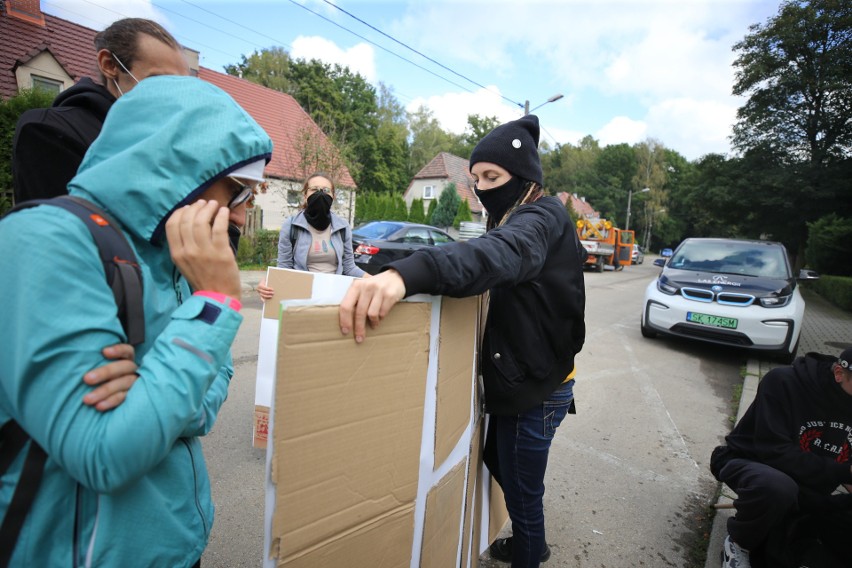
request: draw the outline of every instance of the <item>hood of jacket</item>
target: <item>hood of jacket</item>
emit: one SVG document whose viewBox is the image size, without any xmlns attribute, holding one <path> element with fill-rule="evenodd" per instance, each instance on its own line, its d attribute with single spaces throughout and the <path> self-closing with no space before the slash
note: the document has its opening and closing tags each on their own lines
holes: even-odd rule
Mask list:
<svg viewBox="0 0 852 568">
<path fill-rule="evenodd" d="M 174 210 L 197 199 L 211 184 L 243 165 L 261 159 L 269 162 L 272 150 L 271 139 L 248 113 L 220 88 L 194 77 L 158 76 L 147 78 L 113 104 L 99 136 L 88 150 L 76 175 L 69 184 L 69 193 L 93 200 L 113 215 L 128 233 L 156 245 L 163 242 L 165 221 Z"/>
<path fill-rule="evenodd" d="M 54 100 L 53 107 L 70 107 L 86 109 L 96 115 L 103 121 L 112 105 L 116 102 L 116 98 L 104 87 L 96 83 L 88 77 L 84 77 L 74 85 L 61 93 Z"/>
<path fill-rule="evenodd" d="M 847 394 L 835 380 L 831 365 L 837 361 L 836 357 L 812 352 L 796 359 L 793 363 L 793 368 L 797 376 L 804 386 L 802 390 L 802 395 L 810 398 L 813 404 L 822 405 L 834 414 L 844 415 L 848 416 L 852 415 L 852 395 Z"/>
</svg>

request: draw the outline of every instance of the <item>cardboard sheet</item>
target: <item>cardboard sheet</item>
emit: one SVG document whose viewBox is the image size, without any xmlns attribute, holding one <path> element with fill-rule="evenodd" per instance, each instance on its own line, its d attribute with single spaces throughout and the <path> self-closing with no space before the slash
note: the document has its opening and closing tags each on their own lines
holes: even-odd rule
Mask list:
<svg viewBox="0 0 852 568">
<path fill-rule="evenodd" d="M 461 439 L 462 435 L 471 423 L 474 360 L 476 346 L 477 320 L 470 315 L 477 313 L 478 300 L 476 297 L 460 299 L 446 297 L 442 299 L 440 322 L 435 439 L 435 468 L 444 463 Z"/>
<path fill-rule="evenodd" d="M 279 318 L 262 317 L 258 362 L 256 442 L 268 428 L 266 501 L 263 568 L 336 568 L 341 566 L 477 568 L 478 558 L 506 521 L 501 494 L 492 492 L 489 473 L 482 463 L 483 425 L 474 365 L 477 336 L 477 301 L 417 295 L 398 305 L 377 329 L 368 330 L 366 342 L 359 345 L 338 332 L 338 305 L 353 279 L 347 277 L 271 269 L 268 280 L 277 293 L 296 297 L 264 311 Z M 495 508 L 488 505 L 493 494 L 501 500 Z"/>
<path fill-rule="evenodd" d="M 424 399 L 423 381 L 428 363 L 428 334 L 431 305 L 399 304 L 361 346 L 339 332 L 337 307 L 289 307 L 282 312 L 278 357 L 281 380 L 277 383 L 272 476 L 278 491 L 272 530 L 280 540 L 279 549 L 287 558 L 366 523 L 413 509 L 417 491 Z M 405 552 L 410 559 L 410 545 Z"/>
<path fill-rule="evenodd" d="M 465 503 L 466 462 L 461 462 L 451 469 L 429 492 L 426 499 L 426 517 L 421 554 L 420 568 L 444 568 L 458 565 L 462 535 L 459 528 Z"/>
</svg>

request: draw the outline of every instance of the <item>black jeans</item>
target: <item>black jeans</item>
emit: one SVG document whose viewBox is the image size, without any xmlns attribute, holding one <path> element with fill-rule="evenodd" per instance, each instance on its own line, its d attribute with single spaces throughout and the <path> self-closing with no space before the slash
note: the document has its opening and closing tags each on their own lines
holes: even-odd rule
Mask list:
<svg viewBox="0 0 852 568">
<path fill-rule="evenodd" d="M 547 400 L 521 414 L 513 416 L 490 415 L 483 460 L 502 489 L 513 528 L 512 568 L 537 568 L 546 542 L 543 504 L 544 480 L 550 446 L 556 430 L 573 403 L 573 379 L 557 388 Z"/>
<path fill-rule="evenodd" d="M 731 458 L 719 468 L 718 478 L 738 494 L 735 500 L 736 515 L 728 519 L 728 533 L 737 544 L 751 552 L 752 565 L 756 568 L 763 566 L 777 568 L 790 566 L 797 568 L 803 561 L 811 568 L 840 568 L 852 566 L 852 550 L 848 545 L 849 536 L 852 532 L 852 512 L 847 511 L 806 514 L 799 513 L 800 488 L 792 478 L 780 471 L 762 463 L 740 458 Z"/>
</svg>

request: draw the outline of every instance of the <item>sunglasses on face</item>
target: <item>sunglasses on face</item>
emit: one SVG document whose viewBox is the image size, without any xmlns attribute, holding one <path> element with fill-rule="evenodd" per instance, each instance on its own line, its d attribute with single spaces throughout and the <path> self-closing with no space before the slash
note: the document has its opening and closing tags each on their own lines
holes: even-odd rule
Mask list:
<svg viewBox="0 0 852 568">
<path fill-rule="evenodd" d="M 233 177 L 228 176 L 231 181 L 235 183 L 238 187 L 235 191 L 233 196 L 228 203 L 228 208 L 232 210 L 249 200 L 253 195 L 253 185 L 248 185 Z"/>
</svg>

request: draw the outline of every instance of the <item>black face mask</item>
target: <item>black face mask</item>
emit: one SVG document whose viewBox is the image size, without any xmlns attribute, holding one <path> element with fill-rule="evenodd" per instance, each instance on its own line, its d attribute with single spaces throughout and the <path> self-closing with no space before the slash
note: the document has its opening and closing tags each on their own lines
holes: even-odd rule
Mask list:
<svg viewBox="0 0 852 568">
<path fill-rule="evenodd" d="M 229 243 L 235 256 L 237 255 L 239 240 L 241 235 L 241 231 L 239 227 L 231 223 L 229 223 L 228 229 Z"/>
<path fill-rule="evenodd" d="M 513 175 L 511 179 L 501 186 L 496 187 L 488 190 L 480 190 L 475 187 L 474 192 L 495 223 L 499 223 L 508 210 L 520 199 L 524 191 L 526 184 L 523 180 Z"/>
<path fill-rule="evenodd" d="M 304 212 L 306 219 L 311 226 L 318 230 L 323 231 L 330 225 L 331 217 L 330 209 L 333 202 L 333 197 L 329 194 L 324 192 L 318 191 L 307 198 L 306 206 Z"/>
</svg>

